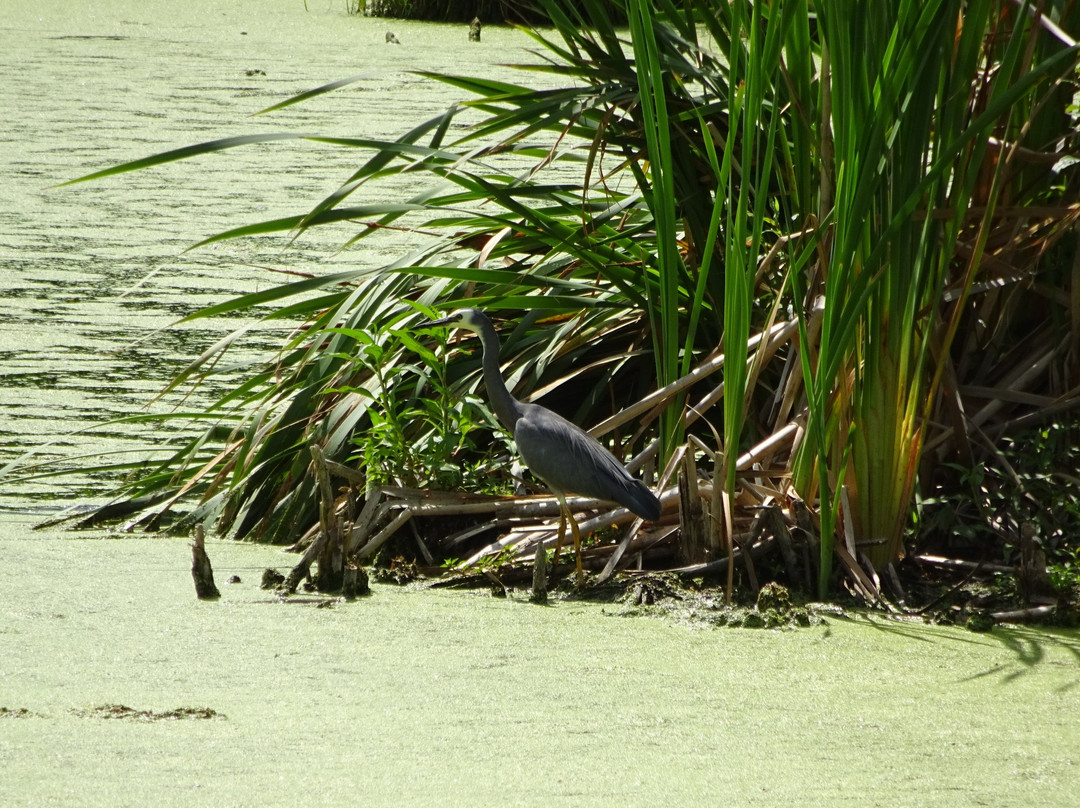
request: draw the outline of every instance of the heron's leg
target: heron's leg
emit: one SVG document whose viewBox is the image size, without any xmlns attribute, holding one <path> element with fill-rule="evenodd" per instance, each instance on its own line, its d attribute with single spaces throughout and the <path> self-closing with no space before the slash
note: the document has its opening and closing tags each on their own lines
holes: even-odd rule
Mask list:
<svg viewBox="0 0 1080 808">
<path fill-rule="evenodd" d="M 564 497 L 561 493 L 553 492 L 559 503 L 559 515 L 560 519 L 556 545 L 552 563 L 553 570 L 558 561 L 560 551 L 564 541 L 565 535 L 566 522 L 569 515 L 569 510 Z"/>
<path fill-rule="evenodd" d="M 583 586 L 584 582 L 584 577 L 582 560 L 580 532 L 576 520 L 569 514 L 569 520 L 574 541 L 576 560 L 576 564 L 577 584 L 579 588 Z"/>
<path fill-rule="evenodd" d="M 565 507 L 560 501 L 560 518 L 556 544 L 552 564 L 553 569 L 558 562 L 559 555 L 565 536 L 566 520 Z"/>
</svg>

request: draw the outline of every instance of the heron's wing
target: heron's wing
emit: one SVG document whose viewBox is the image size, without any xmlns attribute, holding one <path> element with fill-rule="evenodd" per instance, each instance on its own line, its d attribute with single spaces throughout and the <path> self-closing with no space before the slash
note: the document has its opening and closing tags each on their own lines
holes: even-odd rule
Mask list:
<svg viewBox="0 0 1080 808">
<path fill-rule="evenodd" d="M 560 492 L 585 496 L 617 503 L 646 518 L 659 518 L 660 503 L 648 488 L 633 478 L 610 452 L 591 436 L 569 421 L 539 405 L 523 405 L 522 416 L 515 425 L 514 437 L 523 460 L 529 469 L 552 489 Z"/>
</svg>

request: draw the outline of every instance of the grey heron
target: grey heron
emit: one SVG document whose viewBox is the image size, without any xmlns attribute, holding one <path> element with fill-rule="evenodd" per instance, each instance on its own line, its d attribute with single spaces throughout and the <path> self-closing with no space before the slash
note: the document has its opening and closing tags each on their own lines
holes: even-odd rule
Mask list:
<svg viewBox="0 0 1080 808">
<path fill-rule="evenodd" d="M 555 554 L 557 559 L 569 521 L 574 541 L 578 581 L 583 579 L 580 531 L 566 503 L 566 494 L 575 494 L 619 504 L 644 519 L 657 520 L 661 513 L 661 502 L 649 488 L 631 476 L 614 455 L 589 434 L 568 420 L 541 405 L 520 402 L 508 391 L 500 371 L 498 336 L 489 318 L 477 308 L 468 308 L 455 311 L 445 318 L 421 323 L 415 328 L 452 327 L 473 331 L 479 335 L 483 356 L 483 374 L 489 400 L 499 419 L 513 437 L 521 457 L 528 469 L 548 486 L 560 503 L 560 520 Z"/>
</svg>

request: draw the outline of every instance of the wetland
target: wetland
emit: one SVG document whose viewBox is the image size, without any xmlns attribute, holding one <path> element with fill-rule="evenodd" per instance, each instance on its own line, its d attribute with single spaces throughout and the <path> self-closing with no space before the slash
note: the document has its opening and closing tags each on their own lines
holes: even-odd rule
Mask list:
<svg viewBox="0 0 1080 808">
<path fill-rule="evenodd" d="M 33 527 L 65 506 L 103 502 L 112 479 L 88 472 L 0 487 L 0 552 L 10 576 L 0 592 L 0 781 L 6 806 L 328 805 L 357 800 L 374 805 L 650 805 L 1074 806 L 1080 785 L 1080 637 L 1074 632 L 1000 626 L 987 634 L 882 618 L 832 616 L 800 630 L 718 629 L 673 608 L 655 620 L 615 606 L 560 598 L 541 608 L 520 597 L 373 584 L 370 598 L 289 603 L 258 587 L 262 570 L 289 568 L 296 559 L 271 546 L 207 540 L 222 598 L 202 603 L 193 595 L 187 539 Z M 265 131 L 325 130 L 327 120 L 359 122 L 365 136 L 392 136 L 447 102 L 447 89 L 409 71 L 430 69 L 494 75 L 527 58 L 528 37 L 508 29 L 485 26 L 483 48 L 469 48 L 460 28 L 352 17 L 341 3 L 195 1 L 168 7 L 125 0 L 71 3 L 8 4 L 0 24 L 0 105 L 5 112 L 0 167 L 0 464 L 35 450 L 64 468 L 85 468 L 104 453 L 144 452 L 157 427 L 113 420 L 173 403 L 148 403 L 178 368 L 240 322 L 226 318 L 171 330 L 167 326 L 199 307 L 276 282 L 283 266 L 326 272 L 359 262 L 385 263 L 400 237 L 366 241 L 363 252 L 338 252 L 332 229 L 322 228 L 297 242 L 247 240 L 183 252 L 212 233 L 286 213 L 336 187 L 349 165 L 316 144 L 262 146 L 61 190 L 50 186 L 100 168 L 202 140 Z M 247 116 L 277 101 L 336 79 L 364 74 L 352 88 L 262 119 Z M 241 351 L 272 352 L 285 326 L 255 330 Z M 385 44 L 391 26 L 402 46 Z"/>
</svg>

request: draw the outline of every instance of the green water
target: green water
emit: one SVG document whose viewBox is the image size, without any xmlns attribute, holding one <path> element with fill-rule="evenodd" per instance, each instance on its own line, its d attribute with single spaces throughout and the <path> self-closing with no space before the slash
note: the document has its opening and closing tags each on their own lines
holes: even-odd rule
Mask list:
<svg viewBox="0 0 1080 808">
<path fill-rule="evenodd" d="M 219 602 L 197 602 L 189 573 L 190 553 L 184 541 L 30 534 L 9 524 L 0 548 L 9 577 L 0 599 L 0 706 L 30 714 L 0 719 L 0 773 L 5 805 L 404 805 L 1075 806 L 1080 787 L 1080 638 L 1050 632 L 1000 628 L 988 635 L 877 620 L 831 620 L 825 626 L 788 632 L 696 628 L 693 624 L 619 615 L 619 607 L 563 602 L 546 608 L 482 593 L 421 592 L 376 585 L 372 597 L 328 607 L 279 603 L 256 586 L 265 565 L 285 570 L 292 558 L 265 547 L 210 541 L 208 548 L 223 595 Z M 213 710 L 217 718 L 148 721 L 109 719 L 86 714 L 94 708 L 117 704 L 158 714 L 189 707 Z"/>
<path fill-rule="evenodd" d="M 554 805 L 909 806 L 1075 806 L 1080 794 L 1080 639 L 1054 632 L 999 628 L 989 635 L 881 621 L 839 622 L 795 632 L 703 629 L 693 623 L 621 616 L 617 607 L 562 602 L 546 608 L 480 594 L 406 591 L 377 585 L 373 597 L 329 608 L 279 603 L 255 586 L 265 566 L 286 570 L 296 560 L 271 548 L 210 542 L 222 600 L 196 602 L 184 540 L 31 531 L 35 512 L 104 496 L 106 481 L 85 474 L 66 480 L 0 486 L 0 709 L 0 806 Z M 86 186 L 47 191 L 54 183 L 128 159 L 214 137 L 278 130 L 393 137 L 447 105 L 453 93 L 408 71 L 427 68 L 513 77 L 499 63 L 527 60 L 525 35 L 489 26 L 481 48 L 467 46 L 464 29 L 350 18 L 339 1 L 162 2 L 3 2 L 0 28 L 0 465 L 45 441 L 56 443 L 43 454 L 79 466 L 76 455 L 138 449 L 163 437 L 150 428 L 99 428 L 113 416 L 139 411 L 175 369 L 239 320 L 158 332 L 191 309 L 282 280 L 265 266 L 323 271 L 384 262 L 403 248 L 400 236 L 334 256 L 341 233 L 316 234 L 297 243 L 248 241 L 181 255 L 191 243 L 226 228 L 291 213 L 335 187 L 351 164 L 337 152 L 309 144 L 237 151 Z M 268 118 L 245 116 L 297 92 L 349 75 L 365 76 L 355 87 Z M 103 717 L 110 704 L 160 715 L 187 708 L 214 712 L 211 719 L 141 720 Z M 264 330 L 245 351 L 271 348 L 281 334 Z M 400 47 L 383 43 L 388 27 L 403 41 Z"/>
<path fill-rule="evenodd" d="M 304 212 L 342 184 L 373 152 L 339 149 L 308 142 L 286 142 L 236 149 L 99 182 L 54 189 L 52 185 L 117 164 L 190 144 L 229 136 L 276 132 L 393 139 L 448 108 L 461 95 L 414 72 L 426 69 L 521 81 L 524 74 L 500 65 L 538 61 L 525 50 L 533 40 L 519 31 L 491 26 L 481 45 L 467 42 L 467 27 L 378 20 L 347 15 L 344 0 L 188 0 L 173 4 L 137 0 L 36 0 L 30 3 L 0 2 L 0 409 L 0 467 L 45 443 L 55 444 L 38 455 L 74 469 L 92 464 L 109 451 L 112 459 L 136 459 L 164 438 L 159 427 L 148 425 L 104 426 L 116 416 L 141 411 L 172 375 L 229 330 L 255 320 L 233 317 L 162 330 L 197 308 L 288 281 L 280 270 L 318 274 L 387 264 L 417 243 L 399 230 L 363 242 L 363 249 L 337 251 L 355 227 L 318 228 L 292 243 L 287 236 L 224 243 L 188 253 L 183 250 L 208 236 L 238 226 Z M 51 481 L 0 485 L 0 509 L 55 506 L 63 498 L 102 501 L 102 479 L 76 476 L 56 487 Z M 294 325 L 278 322 L 259 326 L 238 348 L 238 359 L 271 354 Z M 252 114 L 305 90 L 354 75 L 359 80 L 339 91 L 262 117 Z M 179 394 L 149 409 L 196 408 L 213 398 L 214 388 Z M 363 205 L 365 194 L 405 195 L 400 180 L 356 193 L 350 202 Z M 402 45 L 387 45 L 384 34 L 392 27 Z M 219 384 L 237 383 L 225 373 Z"/>
</svg>

